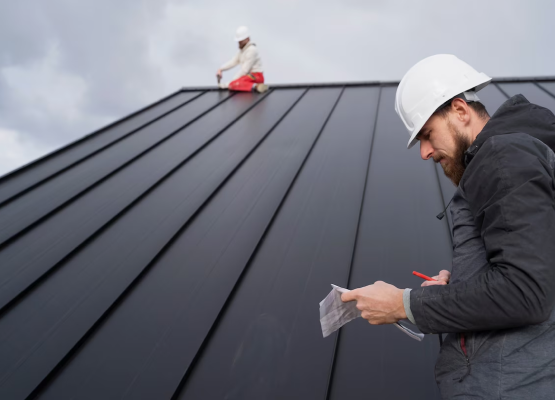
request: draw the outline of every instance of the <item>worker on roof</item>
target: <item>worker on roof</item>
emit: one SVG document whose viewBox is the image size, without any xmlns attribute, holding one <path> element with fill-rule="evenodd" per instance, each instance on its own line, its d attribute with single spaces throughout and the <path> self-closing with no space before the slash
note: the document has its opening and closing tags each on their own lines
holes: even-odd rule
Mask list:
<svg viewBox="0 0 555 400">
<path fill-rule="evenodd" d="M 342 294 L 342 301 L 356 301 L 363 317 L 373 324 L 389 324 L 407 318 L 425 333 L 447 334 L 435 367 L 435 376 L 443 399 L 554 399 L 555 395 L 555 155 L 555 117 L 551 111 L 530 103 L 522 94 L 509 98 L 491 118 L 477 95 L 492 79 L 452 55 L 438 55 L 422 60 L 410 69 L 399 84 L 394 106 L 410 135 L 408 149 L 419 142 L 421 158 L 441 164 L 445 174 L 457 187 L 451 204 L 453 247 L 451 271 L 444 270 L 417 289 L 403 289 L 381 282 Z"/>
<path fill-rule="evenodd" d="M 217 76 L 220 88 L 236 91 L 255 91 L 262 93 L 268 90 L 268 86 L 264 84 L 264 78 L 261 60 L 256 45 L 250 39 L 248 27 L 242 26 L 237 29 L 235 36 L 235 40 L 238 44 L 240 50 L 232 59 L 220 67 L 217 72 Z M 222 76 L 222 72 L 230 69 L 240 64 L 240 69 L 235 76 L 233 81 L 228 84 L 220 83 Z"/>
</svg>

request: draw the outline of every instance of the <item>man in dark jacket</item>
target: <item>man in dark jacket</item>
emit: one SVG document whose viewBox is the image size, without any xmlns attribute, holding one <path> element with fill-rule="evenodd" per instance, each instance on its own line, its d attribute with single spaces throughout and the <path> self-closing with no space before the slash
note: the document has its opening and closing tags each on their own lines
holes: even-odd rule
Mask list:
<svg viewBox="0 0 555 400">
<path fill-rule="evenodd" d="M 343 294 L 343 301 L 355 301 L 363 316 L 372 324 L 392 323 L 408 317 L 423 333 L 448 333 L 436 364 L 436 379 L 443 398 L 516 399 L 555 399 L 555 177 L 555 116 L 549 110 L 530 103 L 521 95 L 511 97 L 490 119 L 476 93 L 491 80 L 452 55 L 437 55 L 426 59 L 415 65 L 403 78 L 397 92 L 396 109 L 410 133 L 409 147 L 420 141 L 421 158 L 441 163 L 445 173 L 457 187 L 451 206 L 453 225 L 453 261 L 451 273 L 441 270 L 436 282 L 425 283 L 422 288 L 404 290 L 381 282 Z"/>
</svg>

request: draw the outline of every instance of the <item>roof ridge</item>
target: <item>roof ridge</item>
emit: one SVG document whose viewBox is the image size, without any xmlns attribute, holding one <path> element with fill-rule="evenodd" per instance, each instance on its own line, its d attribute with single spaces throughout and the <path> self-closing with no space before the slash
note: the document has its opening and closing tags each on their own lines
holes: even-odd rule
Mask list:
<svg viewBox="0 0 555 400">
<path fill-rule="evenodd" d="M 271 88 L 287 89 L 310 88 L 348 87 L 356 87 L 361 86 L 365 87 L 376 86 L 394 86 L 398 85 L 400 81 L 393 80 L 395 81 L 361 81 L 339 82 L 323 82 L 280 84 L 272 84 Z M 530 77 L 503 77 L 493 78 L 492 82 L 503 83 L 548 82 L 555 82 L 555 76 L 534 76 Z M 183 87 L 181 91 L 210 91 L 221 90 L 215 86 L 205 86 L 203 87 Z"/>
</svg>

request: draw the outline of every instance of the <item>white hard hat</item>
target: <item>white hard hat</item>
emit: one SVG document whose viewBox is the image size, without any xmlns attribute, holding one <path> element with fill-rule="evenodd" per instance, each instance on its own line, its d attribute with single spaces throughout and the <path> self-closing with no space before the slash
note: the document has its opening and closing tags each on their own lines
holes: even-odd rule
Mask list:
<svg viewBox="0 0 555 400">
<path fill-rule="evenodd" d="M 467 100 L 479 100 L 473 92 L 479 91 L 490 83 L 491 78 L 484 74 L 477 71 L 454 55 L 440 54 L 423 59 L 411 68 L 402 79 L 397 89 L 395 103 L 395 109 L 409 132 L 410 138 L 407 146 L 409 149 L 417 142 L 415 138 L 425 123 L 439 107 L 456 96 L 464 93 Z"/>
<path fill-rule="evenodd" d="M 235 37 L 235 41 L 237 41 L 238 42 L 246 39 L 250 36 L 248 28 L 245 26 L 241 26 L 236 30 Z"/>
</svg>

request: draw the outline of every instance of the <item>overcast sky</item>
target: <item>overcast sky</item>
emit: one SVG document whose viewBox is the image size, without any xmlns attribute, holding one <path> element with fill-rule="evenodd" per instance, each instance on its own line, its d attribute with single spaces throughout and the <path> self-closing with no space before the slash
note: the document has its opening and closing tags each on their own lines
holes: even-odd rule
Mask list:
<svg viewBox="0 0 555 400">
<path fill-rule="evenodd" d="M 439 53 L 451 53 L 493 77 L 555 75 L 554 25 L 555 2 L 548 0 L 461 1 L 457 2 L 400 0 L 276 0 L 259 2 L 234 0 L 19 0 L 0 2 L 0 175 L 7 172 L 183 87 L 215 84 L 215 71 L 237 51 L 232 37 L 238 25 L 248 25 L 262 55 L 267 83 L 284 83 L 373 80 L 399 80 L 412 65 L 424 57 Z"/>
</svg>

